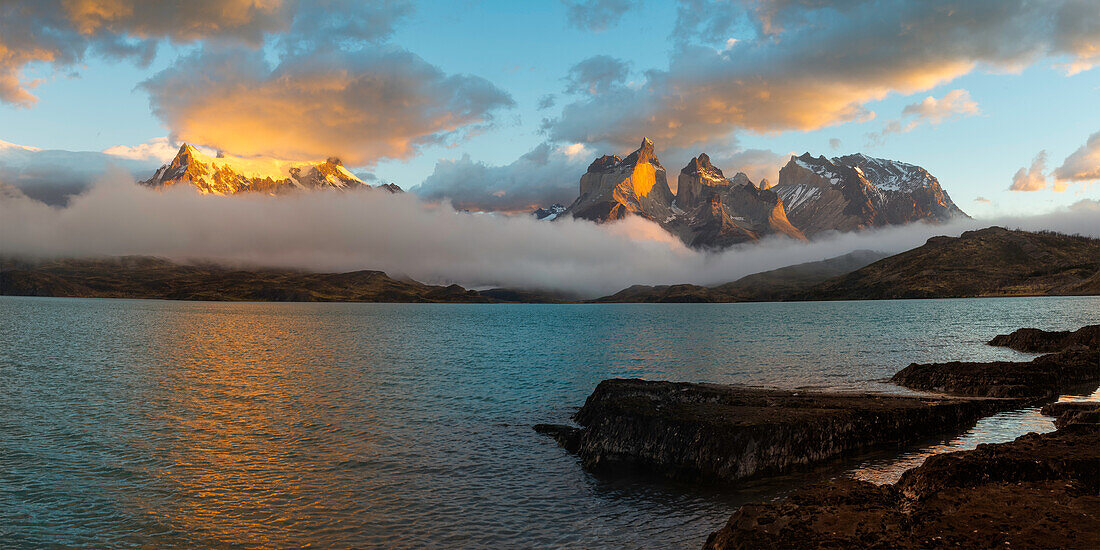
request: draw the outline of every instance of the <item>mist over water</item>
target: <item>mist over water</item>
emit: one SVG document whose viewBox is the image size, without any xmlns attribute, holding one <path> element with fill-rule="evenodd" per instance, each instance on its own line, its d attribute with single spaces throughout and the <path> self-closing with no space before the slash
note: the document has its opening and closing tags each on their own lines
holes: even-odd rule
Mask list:
<svg viewBox="0 0 1100 550">
<path fill-rule="evenodd" d="M 225 303 L 0 297 L 0 499 L 0 547 L 320 547 L 355 548 L 616 547 L 695 548 L 743 502 L 766 500 L 803 484 L 851 471 L 859 477 L 887 481 L 931 451 L 1012 439 L 1026 431 L 1048 429 L 1051 420 L 1028 411 L 984 422 L 963 438 L 946 437 L 901 457 L 883 456 L 821 472 L 751 483 L 723 492 L 635 479 L 602 479 L 583 472 L 576 459 L 530 427 L 538 422 L 565 423 L 600 380 L 613 377 L 905 392 L 881 380 L 914 361 L 1026 359 L 1027 355 L 983 344 L 990 336 L 1024 326 L 1062 330 L 1100 321 L 1100 297 L 1074 297 L 807 303 L 558 305 Z"/>
<path fill-rule="evenodd" d="M 149 255 L 179 260 L 210 260 L 224 263 L 330 271 L 377 270 L 430 283 L 456 283 L 472 288 L 499 286 L 574 292 L 586 297 L 608 294 L 633 284 L 724 283 L 755 272 L 833 257 L 861 249 L 895 253 L 921 245 L 932 235 L 951 235 L 996 224 L 1027 229 L 1046 229 L 1100 236 L 1100 202 L 1082 201 L 1069 208 L 1040 217 L 991 220 L 963 220 L 947 225 L 916 224 L 857 233 L 826 235 L 808 243 L 776 238 L 711 254 L 691 250 L 653 223 L 635 217 L 606 225 L 574 220 L 540 222 L 531 217 L 456 212 L 447 204 L 428 204 L 409 194 L 393 195 L 379 190 L 344 193 L 307 193 L 276 197 L 249 194 L 228 197 L 202 196 L 187 187 L 157 191 L 138 186 L 120 174 L 113 174 L 60 209 L 24 198 L 0 196 L 0 254 L 45 257 Z"/>
</svg>

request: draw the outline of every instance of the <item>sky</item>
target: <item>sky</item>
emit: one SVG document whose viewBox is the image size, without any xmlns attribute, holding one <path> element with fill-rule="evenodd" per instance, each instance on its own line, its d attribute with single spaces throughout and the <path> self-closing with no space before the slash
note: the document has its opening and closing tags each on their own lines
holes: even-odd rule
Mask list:
<svg viewBox="0 0 1100 550">
<path fill-rule="evenodd" d="M 628 154 L 647 135 L 673 175 L 694 155 L 706 151 L 722 170 L 772 180 L 792 153 L 833 156 L 857 152 L 919 164 L 936 176 L 961 209 L 978 218 L 1048 213 L 1100 195 L 1100 33 L 1100 5 L 1091 0 L 835 0 L 652 0 L 442 1 L 250 0 L 150 3 L 127 0 L 0 1 L 0 140 L 19 145 L 69 151 L 111 151 L 155 168 L 184 140 L 234 155 L 305 159 L 337 156 L 353 169 L 466 209 L 514 211 L 575 197 L 579 175 L 599 154 Z"/>
</svg>

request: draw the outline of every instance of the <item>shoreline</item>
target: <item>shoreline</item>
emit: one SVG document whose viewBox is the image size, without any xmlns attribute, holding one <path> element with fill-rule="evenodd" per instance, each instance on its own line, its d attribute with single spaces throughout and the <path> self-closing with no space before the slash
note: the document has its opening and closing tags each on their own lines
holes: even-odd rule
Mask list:
<svg viewBox="0 0 1100 550">
<path fill-rule="evenodd" d="M 841 525 L 856 538 L 835 540 L 838 545 L 911 547 L 917 539 L 933 545 L 945 540 L 975 542 L 965 533 L 949 533 L 952 518 L 1001 512 L 998 504 L 1005 498 L 1040 498 L 1048 492 L 1061 494 L 1049 506 L 1093 511 L 1088 521 L 1097 522 L 1094 502 L 1076 500 L 1082 482 L 1095 484 L 1100 477 L 1100 445 L 1092 444 L 1100 428 L 1100 401 L 1056 402 L 1062 391 L 1078 386 L 1100 387 L 1100 324 L 1074 331 L 1050 332 L 1027 328 L 993 338 L 989 344 L 1025 352 L 1048 351 L 1029 362 L 912 364 L 890 378 L 896 385 L 920 391 L 938 391 L 942 396 L 891 397 L 886 404 L 881 394 L 770 390 L 708 384 L 611 380 L 602 381 L 573 418 L 581 427 L 541 424 L 534 427 L 579 457 L 584 470 L 603 475 L 628 471 L 693 482 L 724 485 L 826 464 L 864 450 L 900 448 L 912 437 L 950 434 L 994 413 L 1042 405 L 1041 414 L 1057 417 L 1054 431 L 1042 435 L 1030 434 L 1011 442 L 979 445 L 976 450 L 934 454 L 901 475 L 899 482 L 880 486 L 844 478 L 810 486 L 772 504 L 746 505 L 736 512 L 722 530 L 712 533 L 704 548 L 815 547 L 831 539 L 819 522 Z M 1031 476 L 1032 467 L 1009 465 L 985 455 L 998 452 L 1021 460 L 1019 447 L 1034 450 L 1060 438 L 1071 440 L 1060 450 L 1039 457 L 1053 465 L 1075 460 L 1085 465 L 1063 476 L 1056 466 L 1041 467 L 1056 473 Z M 942 466 L 946 456 L 964 463 L 982 479 L 1006 480 L 958 487 L 936 481 L 962 475 Z M 954 502 L 950 512 L 913 519 L 909 510 L 925 510 L 923 503 L 945 500 Z M 880 530 L 862 524 L 867 509 L 874 510 Z M 1084 441 L 1082 454 L 1072 450 L 1076 440 Z M 1081 541 L 1065 537 L 1056 540 L 1072 545 Z M 921 479 L 922 489 L 914 493 L 914 479 Z M 1023 512 L 1039 514 L 1044 510 L 1029 508 Z M 937 540 L 936 528 L 949 538 Z M 903 538 L 898 524 L 909 530 Z M 1020 486 L 1002 487 L 1010 480 Z"/>
</svg>

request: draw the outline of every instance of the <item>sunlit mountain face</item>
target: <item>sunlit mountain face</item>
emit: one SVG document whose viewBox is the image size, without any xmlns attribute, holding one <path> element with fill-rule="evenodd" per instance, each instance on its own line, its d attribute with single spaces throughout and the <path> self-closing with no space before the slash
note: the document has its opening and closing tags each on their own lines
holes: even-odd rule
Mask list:
<svg viewBox="0 0 1100 550">
<path fill-rule="evenodd" d="M 275 194 L 298 190 L 313 190 L 326 189 L 347 190 L 371 187 L 345 168 L 339 159 L 332 158 L 319 162 L 295 162 L 261 158 L 245 158 L 220 155 L 216 157 L 208 156 L 189 144 L 183 144 L 173 160 L 156 171 L 151 178 L 139 183 L 156 188 L 183 185 L 192 186 L 203 194 L 230 195 L 247 192 Z"/>
</svg>

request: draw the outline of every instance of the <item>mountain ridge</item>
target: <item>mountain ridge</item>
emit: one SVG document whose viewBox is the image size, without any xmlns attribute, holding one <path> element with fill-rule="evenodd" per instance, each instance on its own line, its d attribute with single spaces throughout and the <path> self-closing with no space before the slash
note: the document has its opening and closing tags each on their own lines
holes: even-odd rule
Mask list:
<svg viewBox="0 0 1100 550">
<path fill-rule="evenodd" d="M 657 158 L 654 142 L 644 137 L 639 148 L 624 158 L 613 154 L 597 157 L 580 178 L 578 198 L 555 219 L 575 218 L 604 223 L 635 215 L 653 221 L 692 249 L 717 250 L 771 236 L 805 240 L 828 231 L 844 232 L 923 221 L 941 223 L 968 216 L 953 203 L 936 178 L 920 166 L 856 153 L 830 159 L 810 155 L 792 156 L 782 170 L 774 187 L 763 180 L 757 185 L 742 171 L 728 178 L 705 152 L 693 157 L 678 174 L 676 193 L 669 188 L 666 171 Z"/>
<path fill-rule="evenodd" d="M 282 194 L 298 190 L 317 190 L 322 189 L 341 190 L 368 189 L 376 188 L 366 183 L 346 169 L 338 158 L 331 157 L 321 162 L 303 162 L 268 159 L 253 159 L 220 155 L 216 157 L 206 155 L 190 144 L 183 143 L 175 157 L 156 171 L 151 178 L 138 183 L 153 188 L 161 188 L 183 185 L 194 187 L 202 194 L 227 195 L 251 192 Z M 385 184 L 377 187 L 393 192 L 399 192 L 400 188 L 392 184 Z"/>
</svg>

